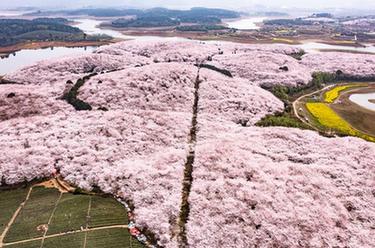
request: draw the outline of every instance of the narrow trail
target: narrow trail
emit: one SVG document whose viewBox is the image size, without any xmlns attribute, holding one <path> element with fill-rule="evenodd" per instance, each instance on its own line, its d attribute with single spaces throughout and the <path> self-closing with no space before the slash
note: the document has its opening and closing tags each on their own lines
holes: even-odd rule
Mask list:
<svg viewBox="0 0 375 248">
<path fill-rule="evenodd" d="M 178 233 L 177 240 L 180 248 L 188 247 L 188 242 L 186 234 L 186 224 L 188 220 L 190 211 L 189 198 L 191 188 L 193 180 L 193 166 L 195 158 L 195 149 L 197 137 L 197 122 L 198 116 L 199 94 L 199 89 L 201 81 L 200 78 L 200 67 L 198 67 L 197 77 L 196 77 L 194 85 L 194 94 L 193 113 L 190 131 L 188 145 L 189 143 L 189 148 L 185 165 L 183 182 L 182 185 L 182 195 L 180 213 L 177 223 L 179 228 Z"/>
<path fill-rule="evenodd" d="M 53 217 L 57 208 L 58 205 L 62 197 L 63 193 L 61 191 L 59 197 L 55 203 L 54 209 L 53 210 L 49 218 L 46 228 L 42 237 L 41 245 L 40 248 L 43 248 L 45 239 L 46 236 Z"/>
<path fill-rule="evenodd" d="M 92 198 L 90 195 L 88 210 L 87 209 L 86 223 L 85 230 L 87 230 L 89 226 L 90 215 L 92 202 Z M 87 235 L 88 233 L 86 232 L 84 237 L 84 241 L 83 248 L 86 248 L 87 244 Z"/>
<path fill-rule="evenodd" d="M 3 232 L 0 237 L 0 248 L 1 248 L 6 245 L 3 242 L 3 241 L 11 226 L 14 222 L 16 218 L 20 212 L 23 208 L 30 197 L 32 191 L 32 187 L 30 187 L 30 188 L 25 199 L 20 205 L 17 209 L 8 223 L 5 228 Z"/>
<path fill-rule="evenodd" d="M 314 130 L 318 131 L 319 132 L 320 130 L 307 121 L 302 117 L 300 116 L 298 111 L 297 108 L 297 104 L 300 103 L 301 99 L 303 99 L 303 98 L 317 94 L 329 89 L 330 88 L 336 86 L 334 85 L 330 85 L 321 89 L 305 95 L 303 95 L 298 98 L 294 101 L 292 105 L 293 107 L 293 111 L 295 116 L 302 122 L 310 127 Z"/>
</svg>

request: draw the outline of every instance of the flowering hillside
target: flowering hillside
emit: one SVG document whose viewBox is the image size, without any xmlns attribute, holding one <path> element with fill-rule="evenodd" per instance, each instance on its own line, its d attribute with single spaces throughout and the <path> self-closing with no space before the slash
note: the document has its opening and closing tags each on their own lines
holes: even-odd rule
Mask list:
<svg viewBox="0 0 375 248">
<path fill-rule="evenodd" d="M 34 65 L 26 67 L 13 73 L 6 75 L 5 78 L 20 84 L 25 84 L 49 86 L 46 90 L 50 91 L 55 94 L 61 92 L 64 88 L 67 80 L 75 81 L 80 78 L 90 73 L 97 73 L 121 69 L 128 67 L 140 66 L 149 63 L 149 60 L 143 57 L 137 56 L 128 53 L 117 56 L 102 54 L 93 54 L 81 56 L 63 58 L 39 62 Z"/>
<path fill-rule="evenodd" d="M 134 208 L 136 226 L 141 230 L 154 235 L 159 245 L 166 248 L 185 247 L 199 248 L 210 247 L 370 247 L 374 244 L 375 206 L 374 178 L 375 172 L 375 144 L 356 138 L 325 138 L 314 132 L 287 128 L 260 128 L 253 125 L 263 117 L 284 109 L 284 104 L 260 85 L 282 85 L 295 86 L 309 83 L 312 72 L 318 69 L 332 71 L 341 70 L 350 75 L 364 74 L 371 75 L 371 62 L 375 56 L 360 56 L 342 53 L 336 60 L 331 54 L 306 55 L 299 61 L 291 57 L 298 49 L 290 46 L 270 45 L 249 45 L 214 42 L 141 42 L 127 41 L 99 48 L 93 54 L 40 62 L 4 77 L 16 84 L 0 84 L 0 185 L 9 185 L 51 176 L 57 172 L 69 182 L 79 187 L 90 190 L 97 187 L 131 203 Z M 328 65 L 316 62 L 318 57 L 328 59 Z M 349 64 L 343 69 L 340 60 Z"/>
<path fill-rule="evenodd" d="M 47 93 L 48 88 L 43 86 L 36 86 L 36 87 L 21 85 L 0 85 L 0 121 L 2 121 L 14 118 L 33 116 L 37 116 L 54 114 L 60 112 L 64 112 L 72 110 L 71 106 L 61 101 L 57 101 L 54 99 L 49 97 Z"/>
<path fill-rule="evenodd" d="M 375 55 L 364 54 L 346 53 L 345 54 L 336 52 L 326 52 L 324 53 L 316 53 L 308 54 L 303 57 L 302 64 L 306 66 L 315 71 L 334 72 L 339 70 L 346 75 L 349 76 L 361 78 L 366 77 L 371 78 L 375 77 Z"/>
<path fill-rule="evenodd" d="M 198 141 L 194 169 L 194 181 L 190 195 L 191 209 L 187 228 L 190 247 L 300 247 L 323 247 L 327 246 L 371 247 L 375 241 L 372 228 L 375 216 L 374 197 L 375 192 L 373 187 L 375 171 L 374 163 L 375 145 L 352 138 L 341 138 L 331 139 L 323 138 L 310 131 L 293 130 L 284 128 L 249 128 L 240 130 L 237 128 L 220 126 L 210 126 Z"/>
<path fill-rule="evenodd" d="M 307 84 L 311 79 L 311 71 L 306 67 L 302 65 L 295 59 L 290 56 L 282 54 L 276 54 L 272 52 L 265 52 L 251 51 L 251 52 L 240 54 L 230 54 L 222 56 L 215 56 L 212 63 L 214 65 L 221 68 L 225 68 L 232 72 L 239 77 L 245 78 L 257 85 L 265 85 L 270 86 L 279 84 L 291 86 L 295 86 Z"/>
</svg>

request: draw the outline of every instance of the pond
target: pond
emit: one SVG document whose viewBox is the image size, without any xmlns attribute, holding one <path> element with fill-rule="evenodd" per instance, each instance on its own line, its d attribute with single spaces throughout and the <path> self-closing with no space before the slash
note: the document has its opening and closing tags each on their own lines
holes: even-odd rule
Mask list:
<svg viewBox="0 0 375 248">
<path fill-rule="evenodd" d="M 368 109 L 372 111 L 375 111 L 375 103 L 369 101 L 371 100 L 375 100 L 375 92 L 372 93 L 360 94 L 353 94 L 349 97 L 350 101 L 351 101 L 359 105 L 364 108 Z"/>
</svg>

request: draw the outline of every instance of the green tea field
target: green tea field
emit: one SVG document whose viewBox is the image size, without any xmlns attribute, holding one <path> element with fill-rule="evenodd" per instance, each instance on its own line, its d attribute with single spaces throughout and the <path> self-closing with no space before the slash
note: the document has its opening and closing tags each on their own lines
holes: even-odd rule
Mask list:
<svg viewBox="0 0 375 248">
<path fill-rule="evenodd" d="M 41 186 L 35 186 L 33 187 L 23 188 L 12 190 L 0 190 L 0 207 L 1 211 L 0 220 L 0 247 L 9 248 L 58 248 L 62 247 L 67 248 L 112 248 L 119 247 L 132 248 L 145 247 L 131 236 L 128 230 L 128 221 L 127 212 L 123 205 L 118 202 L 113 198 L 96 195 L 92 195 L 64 193 L 55 188 L 48 188 Z"/>
</svg>

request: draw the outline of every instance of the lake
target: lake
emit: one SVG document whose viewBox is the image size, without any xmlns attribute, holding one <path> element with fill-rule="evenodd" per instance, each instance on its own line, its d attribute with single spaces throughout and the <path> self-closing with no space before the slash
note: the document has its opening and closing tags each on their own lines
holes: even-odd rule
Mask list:
<svg viewBox="0 0 375 248">
<path fill-rule="evenodd" d="M 26 49 L 13 53 L 15 54 L 10 54 L 8 58 L 0 59 L 0 75 L 3 75 L 7 73 L 12 72 L 25 66 L 30 65 L 42 60 L 56 58 L 76 54 L 80 54 L 91 53 L 96 47 L 77 47 L 73 48 L 61 47 L 54 47 L 56 48 L 36 49 L 32 50 L 30 49 Z"/>
<path fill-rule="evenodd" d="M 375 103 L 370 102 L 369 100 L 375 100 L 375 91 L 374 93 L 360 94 L 353 94 L 349 97 L 350 101 L 351 101 L 365 108 L 370 110 L 375 111 Z"/>
<path fill-rule="evenodd" d="M 90 53 L 96 48 L 94 47 L 89 47 L 85 48 L 79 47 L 74 48 L 56 47 L 55 48 L 30 50 L 26 49 L 15 53 L 7 58 L 0 59 L 0 76 L 16 70 L 25 66 L 33 64 L 38 61 L 72 55 Z M 127 39 L 145 41 L 185 41 L 189 39 L 177 37 L 140 36 L 133 36 L 125 35 L 116 30 L 104 29 L 99 28 L 99 25 L 103 23 L 103 21 L 90 19 L 74 19 L 75 26 L 81 29 L 86 33 L 91 35 L 98 34 L 103 34 L 111 36 L 118 39 Z M 369 46 L 362 48 L 357 48 L 348 46 L 330 45 L 313 42 L 309 42 L 297 46 L 309 52 L 314 52 L 320 49 L 323 50 L 329 49 L 349 51 L 353 51 L 375 53 L 375 46 Z M 258 28 L 255 23 L 261 22 L 267 17 L 256 17 L 226 22 L 231 27 L 245 29 Z M 11 12 L 15 15 L 17 13 Z"/>
<path fill-rule="evenodd" d="M 187 39 L 179 37 L 171 37 L 149 36 L 137 36 L 125 35 L 123 34 L 119 31 L 103 28 L 99 28 L 100 24 L 101 24 L 105 21 L 96 20 L 92 19 L 74 19 L 73 21 L 78 24 L 74 25 L 74 26 L 81 29 L 82 30 L 87 34 L 92 35 L 96 35 L 101 34 L 108 35 L 114 38 L 122 39 L 127 40 L 145 40 L 143 41 L 152 40 L 152 41 L 159 40 L 167 40 L 172 41 L 187 40 Z"/>
<path fill-rule="evenodd" d="M 320 50 L 340 50 L 347 51 L 358 52 L 375 53 L 375 46 L 371 45 L 372 44 L 367 44 L 366 47 L 356 47 L 348 46 L 336 45 L 332 45 L 314 42 L 307 42 L 296 46 L 299 47 L 304 50 L 308 52 L 316 52 Z"/>
<path fill-rule="evenodd" d="M 24 14 L 27 12 L 15 11 L 8 11 L 0 10 L 0 16 L 3 17 L 10 17 L 19 16 Z"/>
<path fill-rule="evenodd" d="M 39 61 L 44 60 L 66 56 L 80 54 L 90 53 L 94 51 L 96 47 L 75 47 L 71 48 L 63 47 L 54 47 L 56 48 L 38 49 L 25 49 L 14 53 L 10 55 L 6 58 L 0 59 L 0 75 L 12 72 L 25 66 L 33 64 Z M 100 21 L 91 19 L 74 19 L 73 21 L 78 24 L 74 25 L 74 26 L 79 28 L 88 34 L 94 35 L 95 34 L 103 34 L 111 36 L 115 38 L 122 39 L 149 40 L 168 40 L 172 41 L 183 40 L 187 39 L 176 37 L 168 37 L 146 36 L 131 36 L 123 35 L 121 32 L 107 29 L 100 29 L 98 26 L 104 21 Z"/>
<path fill-rule="evenodd" d="M 262 23 L 265 19 L 266 21 L 267 17 L 254 17 L 252 18 L 245 18 L 237 20 L 229 21 L 226 22 L 229 28 L 232 28 L 244 30 L 255 30 L 260 28 L 261 27 L 257 26 L 257 23 Z"/>
</svg>

